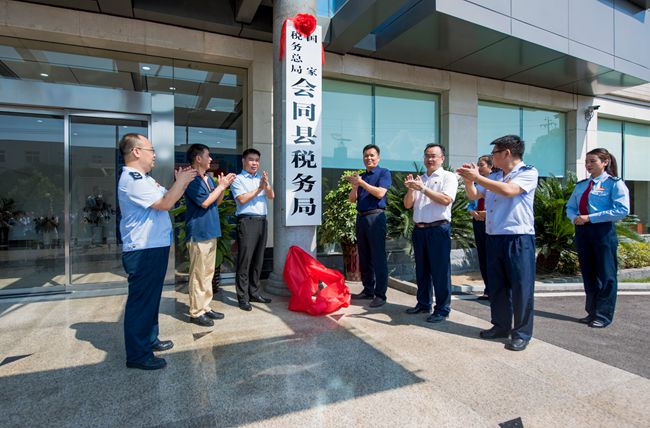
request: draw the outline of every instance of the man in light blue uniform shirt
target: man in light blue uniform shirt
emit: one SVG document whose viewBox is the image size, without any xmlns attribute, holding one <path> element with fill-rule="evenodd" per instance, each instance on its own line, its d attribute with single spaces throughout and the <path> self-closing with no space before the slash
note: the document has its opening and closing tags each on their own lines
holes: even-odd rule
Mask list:
<svg viewBox="0 0 650 428">
<path fill-rule="evenodd" d="M 236 176 L 231 186 L 231 191 L 236 203 L 237 231 L 237 237 L 238 251 L 236 273 L 236 291 L 240 309 L 247 311 L 253 310 L 250 302 L 270 303 L 271 299 L 265 297 L 260 294 L 260 279 L 267 237 L 267 199 L 274 199 L 274 192 L 269 182 L 266 170 L 259 174 L 260 152 L 254 149 L 246 149 L 242 155 L 242 172 Z"/>
<path fill-rule="evenodd" d="M 481 331 L 480 336 L 486 339 L 504 338 L 510 336 L 510 342 L 506 345 L 506 349 L 517 351 L 525 350 L 532 336 L 535 271 L 535 235 L 533 206 L 538 177 L 537 169 L 523 163 L 524 143 L 518 136 L 509 135 L 493 140 L 493 165 L 501 170 L 484 177 L 479 174 L 477 165 L 466 164 L 457 171 L 465 180 L 468 197 L 473 200 L 485 197 L 486 218 L 488 282 L 490 298 L 492 329 Z M 485 191 L 479 192 L 475 183 L 481 186 Z"/>
<path fill-rule="evenodd" d="M 177 170 L 175 183 L 168 191 L 148 175 L 155 163 L 155 152 L 151 143 L 147 138 L 139 134 L 125 134 L 119 142 L 119 148 L 123 156 L 125 163 L 118 185 L 118 199 L 121 212 L 120 230 L 123 244 L 122 260 L 125 271 L 128 275 L 128 294 L 124 318 L 124 332 L 126 352 L 126 367 L 151 370 L 164 368 L 167 361 L 153 355 L 153 351 L 164 351 L 173 348 L 172 341 L 160 341 L 158 337 L 158 317 L 160 301 L 172 237 L 172 226 L 168 212 L 180 198 L 188 184 L 197 175 L 194 169 Z"/>
</svg>

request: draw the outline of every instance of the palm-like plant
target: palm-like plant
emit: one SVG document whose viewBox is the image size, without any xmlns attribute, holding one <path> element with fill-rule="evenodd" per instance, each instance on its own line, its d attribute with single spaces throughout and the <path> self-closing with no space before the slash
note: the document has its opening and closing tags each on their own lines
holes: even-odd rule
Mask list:
<svg viewBox="0 0 650 428">
<path fill-rule="evenodd" d="M 566 215 L 566 205 L 575 187 L 577 177 L 572 173 L 567 173 L 564 185 L 561 180 L 552 175 L 539 181 L 536 191 L 534 205 L 536 236 L 536 245 L 539 251 L 537 258 L 537 271 L 541 273 L 555 272 L 564 252 L 576 253 L 574 245 L 574 226 Z"/>
</svg>

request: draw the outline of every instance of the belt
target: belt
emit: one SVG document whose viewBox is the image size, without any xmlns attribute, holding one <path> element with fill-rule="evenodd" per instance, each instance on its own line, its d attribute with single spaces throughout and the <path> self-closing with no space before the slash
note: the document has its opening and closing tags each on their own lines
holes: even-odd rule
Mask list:
<svg viewBox="0 0 650 428">
<path fill-rule="evenodd" d="M 361 216 L 366 216 L 379 213 L 384 212 L 384 209 L 372 209 L 374 210 L 362 211 L 358 212 L 358 215 Z"/>
<path fill-rule="evenodd" d="M 245 214 L 237 216 L 237 220 L 248 219 L 250 218 L 255 219 L 266 219 L 266 216 L 264 215 L 256 215 Z"/>
<path fill-rule="evenodd" d="M 415 227 L 418 228 L 428 228 L 440 226 L 446 224 L 450 223 L 449 222 L 448 220 L 438 220 L 440 221 L 436 221 L 427 223 L 415 223 Z"/>
</svg>

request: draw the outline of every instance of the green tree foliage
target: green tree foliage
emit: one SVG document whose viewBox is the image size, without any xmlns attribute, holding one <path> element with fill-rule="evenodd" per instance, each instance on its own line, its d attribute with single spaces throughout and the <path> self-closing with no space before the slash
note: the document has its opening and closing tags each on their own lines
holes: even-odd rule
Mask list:
<svg viewBox="0 0 650 428">
<path fill-rule="evenodd" d="M 360 173 L 363 171 L 345 171 L 338 181 L 338 186 L 327 194 L 324 201 L 324 210 L 322 218 L 322 224 L 319 228 L 319 240 L 321 244 L 330 243 L 339 243 L 342 245 L 351 245 L 356 244 L 356 235 L 355 231 L 356 217 L 356 205 L 348 200 L 352 186 L 345 178 L 356 173 Z"/>
</svg>

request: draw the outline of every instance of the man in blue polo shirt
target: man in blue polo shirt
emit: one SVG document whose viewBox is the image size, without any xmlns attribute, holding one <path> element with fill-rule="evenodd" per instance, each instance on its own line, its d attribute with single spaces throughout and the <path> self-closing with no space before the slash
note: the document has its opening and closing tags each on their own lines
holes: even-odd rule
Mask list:
<svg viewBox="0 0 650 428">
<path fill-rule="evenodd" d="M 187 210 L 185 214 L 187 243 L 190 259 L 190 273 L 188 289 L 190 306 L 189 313 L 191 322 L 203 326 L 213 326 L 213 320 L 223 319 L 224 315 L 211 309 L 210 305 L 213 296 L 212 285 L 212 279 L 215 271 L 217 240 L 221 234 L 218 206 L 223 199 L 225 191 L 235 178 L 235 174 L 220 175 L 218 185 L 214 181 L 207 173 L 210 168 L 212 160 L 207 146 L 202 144 L 192 144 L 187 151 L 187 160 L 198 174 L 185 190 L 185 198 Z"/>
<path fill-rule="evenodd" d="M 193 168 L 179 169 L 175 172 L 176 181 L 168 191 L 154 180 L 149 174 L 155 163 L 155 151 L 151 143 L 144 135 L 130 133 L 123 136 L 119 143 L 119 147 L 125 162 L 118 184 L 118 199 L 121 212 L 120 230 L 123 245 L 122 260 L 125 271 L 128 275 L 128 294 L 124 317 L 124 331 L 127 367 L 149 370 L 161 369 L 166 366 L 166 359 L 154 356 L 153 352 L 167 351 L 174 346 L 171 340 L 161 341 L 158 337 L 159 330 L 158 321 L 160 301 L 172 238 L 172 225 L 168 212 L 182 196 L 185 189 L 197 174 Z"/>
<path fill-rule="evenodd" d="M 349 200 L 357 203 L 356 233 L 361 275 L 364 289 L 361 293 L 353 295 L 352 299 L 371 300 L 370 307 L 379 307 L 385 304 L 388 274 L 385 244 L 387 230 L 386 217 L 384 211 L 386 207 L 386 193 L 391 184 L 391 174 L 389 170 L 378 166 L 380 159 L 380 150 L 378 146 L 371 144 L 364 147 L 363 152 L 363 161 L 367 171 L 359 175 L 355 174 L 346 178 L 352 185 L 352 189 L 349 195 Z"/>
</svg>

